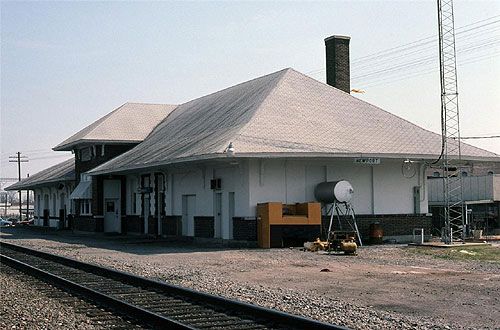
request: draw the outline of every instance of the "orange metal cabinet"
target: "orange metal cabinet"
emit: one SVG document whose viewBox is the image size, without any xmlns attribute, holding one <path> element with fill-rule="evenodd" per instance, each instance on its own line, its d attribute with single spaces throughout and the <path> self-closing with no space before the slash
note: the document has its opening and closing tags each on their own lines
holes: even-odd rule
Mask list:
<svg viewBox="0 0 500 330">
<path fill-rule="evenodd" d="M 257 226 L 258 246 L 264 248 L 270 248 L 270 240 L 271 226 L 276 225 L 321 225 L 321 204 L 312 202 L 310 203 L 284 204 L 280 202 L 270 202 L 266 203 L 257 204 L 257 213 L 258 217 Z"/>
</svg>

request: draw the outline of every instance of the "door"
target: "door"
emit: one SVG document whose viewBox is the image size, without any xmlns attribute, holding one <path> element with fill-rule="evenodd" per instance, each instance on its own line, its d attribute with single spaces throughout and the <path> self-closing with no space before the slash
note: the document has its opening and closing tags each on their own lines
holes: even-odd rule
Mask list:
<svg viewBox="0 0 500 330">
<path fill-rule="evenodd" d="M 143 227 L 144 225 L 144 233 L 147 234 L 149 233 L 149 227 L 150 207 L 150 194 L 148 193 L 144 194 L 143 195 L 143 206 L 142 211 L 143 209 L 144 222 Z"/>
<path fill-rule="evenodd" d="M 112 199 L 106 198 L 104 208 L 105 206 L 104 227 L 104 232 L 112 232 L 121 233 L 121 227 L 119 207 L 119 199 Z"/>
<path fill-rule="evenodd" d="M 228 222 L 228 233 L 227 238 L 229 239 L 233 239 L 233 219 L 235 215 L 235 193 L 233 192 L 229 192 L 228 195 L 228 207 L 229 211 Z"/>
<path fill-rule="evenodd" d="M 60 201 L 59 218 L 60 224 L 59 222 L 60 228 L 67 228 L 66 217 L 66 200 L 65 195 L 63 192 L 60 196 Z"/>
<path fill-rule="evenodd" d="M 103 191 L 104 213 L 104 232 L 108 232 L 121 233 L 121 181 L 117 179 L 104 179 L 103 182 Z"/>
<path fill-rule="evenodd" d="M 217 238 L 222 238 L 223 231 L 222 226 L 222 193 L 215 193 L 214 206 L 214 237 Z"/>
<path fill-rule="evenodd" d="M 194 236 L 194 216 L 196 209 L 196 195 L 183 195 L 182 200 L 182 207 L 183 211 L 182 222 L 182 235 L 187 236 Z"/>
</svg>

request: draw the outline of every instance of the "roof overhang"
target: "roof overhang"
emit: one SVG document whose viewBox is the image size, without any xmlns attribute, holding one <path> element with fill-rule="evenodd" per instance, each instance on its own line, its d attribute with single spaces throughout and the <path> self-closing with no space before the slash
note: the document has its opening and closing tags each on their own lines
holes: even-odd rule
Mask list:
<svg viewBox="0 0 500 330">
<path fill-rule="evenodd" d="M 204 161 L 228 160 L 249 159 L 261 158 L 268 159 L 277 159 L 281 158 L 290 159 L 317 159 L 322 160 L 364 158 L 378 158 L 390 160 L 402 160 L 409 159 L 416 162 L 420 161 L 424 162 L 435 161 L 440 155 L 404 154 L 346 153 L 253 153 L 239 153 L 231 155 L 224 153 L 213 153 L 215 154 L 200 155 L 188 157 L 178 158 L 145 164 L 135 165 L 114 169 L 108 169 L 100 170 L 97 168 L 86 173 L 93 175 L 97 175 L 117 173 L 121 174 L 143 170 L 154 170 L 162 167 L 185 163 L 199 162 Z M 500 162 L 500 157 L 484 157 L 462 156 L 462 161 L 467 162 Z"/>
<path fill-rule="evenodd" d="M 65 183 L 75 181 L 75 179 L 73 178 L 58 178 L 60 179 L 51 180 L 47 180 L 35 182 L 24 184 L 19 184 L 20 182 L 15 183 L 10 186 L 6 187 L 4 190 L 8 191 L 27 190 L 31 190 L 45 187 L 49 187 L 56 186 L 62 183 Z"/>
<path fill-rule="evenodd" d="M 133 145 L 138 144 L 142 142 L 142 140 L 104 140 L 82 139 L 67 144 L 59 145 L 55 146 L 52 150 L 57 151 L 71 151 L 75 149 L 80 147 L 84 147 L 92 145 L 106 144 L 106 145 L 110 144 Z"/>
<path fill-rule="evenodd" d="M 91 181 L 81 181 L 76 187 L 70 195 L 70 199 L 91 199 Z"/>
</svg>

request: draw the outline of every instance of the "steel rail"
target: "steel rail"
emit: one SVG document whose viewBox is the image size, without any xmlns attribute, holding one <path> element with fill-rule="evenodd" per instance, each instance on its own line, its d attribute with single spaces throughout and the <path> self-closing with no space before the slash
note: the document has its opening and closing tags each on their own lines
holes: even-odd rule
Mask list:
<svg viewBox="0 0 500 330">
<path fill-rule="evenodd" d="M 34 276 L 56 286 L 61 287 L 72 292 L 86 297 L 110 307 L 114 310 L 119 310 L 126 315 L 133 315 L 133 318 L 137 319 L 145 324 L 160 328 L 179 329 L 197 329 L 180 323 L 176 321 L 163 316 L 130 304 L 124 301 L 112 297 L 53 274 L 40 269 L 10 257 L 0 254 L 1 263 L 8 265 L 30 275 Z"/>
<path fill-rule="evenodd" d="M 105 267 L 79 261 L 74 259 L 35 250 L 5 242 L 0 242 L 0 247 L 37 257 L 79 270 L 122 282 L 132 286 L 137 287 L 172 296 L 172 295 L 184 298 L 201 305 L 217 307 L 213 309 L 230 312 L 229 314 L 256 320 L 257 324 L 275 324 L 282 328 L 311 329 L 348 330 L 347 328 L 310 319 L 263 307 L 193 290 L 152 279 L 142 277 L 129 273 Z M 54 284 L 88 297 L 93 300 L 108 306 L 114 310 L 123 311 L 128 315 L 156 328 L 187 329 L 196 329 L 196 328 L 124 301 L 81 285 L 14 259 L 6 256 L 0 250 L 1 261 L 14 267 L 43 279 Z"/>
</svg>

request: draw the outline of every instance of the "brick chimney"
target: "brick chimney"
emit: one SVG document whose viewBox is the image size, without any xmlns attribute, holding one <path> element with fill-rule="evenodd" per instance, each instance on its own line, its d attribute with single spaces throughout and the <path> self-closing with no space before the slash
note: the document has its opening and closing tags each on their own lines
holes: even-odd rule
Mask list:
<svg viewBox="0 0 500 330">
<path fill-rule="evenodd" d="M 350 72 L 349 47 L 350 37 L 344 36 L 332 36 L 325 39 L 326 55 L 326 80 L 327 84 L 337 88 L 345 92 L 350 93 Z"/>
</svg>

